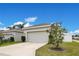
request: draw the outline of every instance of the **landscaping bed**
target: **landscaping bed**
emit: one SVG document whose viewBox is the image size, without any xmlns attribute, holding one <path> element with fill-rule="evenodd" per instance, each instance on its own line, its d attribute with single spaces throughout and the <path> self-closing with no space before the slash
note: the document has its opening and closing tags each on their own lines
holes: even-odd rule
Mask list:
<svg viewBox="0 0 79 59">
<path fill-rule="evenodd" d="M 50 50 L 50 44 L 47 44 L 36 50 L 36 51 L 35 55 L 38 56 L 79 56 L 79 43 L 77 42 L 65 42 L 63 43 L 62 43 L 61 47 L 63 50 L 62 51 Z"/>
</svg>

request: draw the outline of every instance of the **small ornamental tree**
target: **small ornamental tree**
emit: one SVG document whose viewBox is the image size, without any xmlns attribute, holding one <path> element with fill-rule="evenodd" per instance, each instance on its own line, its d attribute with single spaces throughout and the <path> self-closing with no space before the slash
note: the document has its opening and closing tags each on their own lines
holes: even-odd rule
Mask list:
<svg viewBox="0 0 79 59">
<path fill-rule="evenodd" d="M 64 34 L 65 30 L 61 25 L 61 24 L 56 22 L 56 23 L 51 24 L 50 28 L 50 32 L 49 39 L 48 43 L 53 45 L 54 48 L 59 48 L 59 46 L 62 42 L 64 37 L 63 34 L 64 36 L 63 32 Z"/>
</svg>

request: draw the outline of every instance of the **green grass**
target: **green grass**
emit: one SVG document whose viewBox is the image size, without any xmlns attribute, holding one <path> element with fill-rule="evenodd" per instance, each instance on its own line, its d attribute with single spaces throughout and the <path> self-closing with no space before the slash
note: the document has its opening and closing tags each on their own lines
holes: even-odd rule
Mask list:
<svg viewBox="0 0 79 59">
<path fill-rule="evenodd" d="M 20 42 L 8 42 L 0 44 L 0 47 L 5 46 L 11 45 L 19 43 L 22 43 Z"/>
<path fill-rule="evenodd" d="M 64 42 L 61 47 L 65 50 L 63 51 L 61 51 L 49 50 L 50 44 L 47 44 L 40 48 L 36 50 L 36 54 L 34 55 L 39 56 L 79 56 L 79 43 L 75 42 Z"/>
</svg>

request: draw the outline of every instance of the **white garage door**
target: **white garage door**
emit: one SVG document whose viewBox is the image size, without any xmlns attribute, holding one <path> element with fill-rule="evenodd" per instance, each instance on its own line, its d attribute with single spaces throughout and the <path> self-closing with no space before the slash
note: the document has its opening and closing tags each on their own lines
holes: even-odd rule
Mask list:
<svg viewBox="0 0 79 59">
<path fill-rule="evenodd" d="M 33 42 L 39 43 L 48 42 L 48 33 L 46 32 L 41 31 L 43 32 L 28 32 L 28 41 Z"/>
</svg>

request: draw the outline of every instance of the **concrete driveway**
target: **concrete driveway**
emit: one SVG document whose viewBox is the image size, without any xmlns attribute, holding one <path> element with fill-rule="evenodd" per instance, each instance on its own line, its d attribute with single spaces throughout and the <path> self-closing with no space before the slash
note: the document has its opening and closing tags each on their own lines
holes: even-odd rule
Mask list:
<svg viewBox="0 0 79 59">
<path fill-rule="evenodd" d="M 0 47 L 0 56 L 34 56 L 35 54 L 35 50 L 46 44 L 47 43 L 34 43 L 27 42 L 23 43 L 20 43 L 8 46 L 2 47 Z"/>
</svg>

